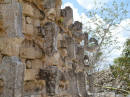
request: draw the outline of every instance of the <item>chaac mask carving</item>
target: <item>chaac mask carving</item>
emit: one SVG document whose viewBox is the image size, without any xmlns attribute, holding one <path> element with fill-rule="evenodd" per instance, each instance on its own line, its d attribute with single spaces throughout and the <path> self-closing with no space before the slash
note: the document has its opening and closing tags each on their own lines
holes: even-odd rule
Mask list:
<svg viewBox="0 0 130 97">
<path fill-rule="evenodd" d="M 58 26 L 53 22 L 50 22 L 46 23 L 43 27 L 42 31 L 42 35 L 43 35 L 45 40 L 44 47 L 44 51 L 46 55 L 50 56 L 54 54 L 56 51 L 57 53 L 57 36 L 59 32 L 60 31 Z"/>
<path fill-rule="evenodd" d="M 55 66 L 51 66 L 45 69 L 42 69 L 40 70 L 39 75 L 40 79 L 47 81 L 46 82 L 46 91 L 49 96 L 53 96 L 57 94 L 56 93 L 58 83 L 59 77 L 58 72 L 59 74 L 57 67 Z"/>
</svg>

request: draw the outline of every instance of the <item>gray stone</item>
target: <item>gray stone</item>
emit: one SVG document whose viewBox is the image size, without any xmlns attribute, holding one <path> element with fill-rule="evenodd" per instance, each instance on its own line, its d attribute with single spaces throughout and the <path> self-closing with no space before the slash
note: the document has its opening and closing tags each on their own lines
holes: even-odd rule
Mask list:
<svg viewBox="0 0 130 97">
<path fill-rule="evenodd" d="M 63 18 L 63 24 L 67 25 L 71 25 L 73 22 L 73 12 L 72 8 L 68 7 L 66 7 L 66 8 L 61 10 L 61 15 Z"/>
<path fill-rule="evenodd" d="M 59 32 L 60 31 L 58 26 L 53 22 L 49 22 L 44 25 L 42 33 L 45 39 L 44 48 L 45 52 L 44 50 L 45 54 L 47 54 L 49 56 L 53 55 L 56 51 L 57 53 L 57 36 Z"/>
<path fill-rule="evenodd" d="M 84 33 L 84 46 L 85 50 L 90 51 L 88 52 L 93 52 L 97 50 L 98 48 L 98 41 L 94 38 L 90 38 L 90 41 L 88 38 L 88 33 Z"/>
<path fill-rule="evenodd" d="M 4 25 L 5 28 L 7 28 L 6 31 L 7 35 L 5 36 L 10 37 L 23 37 L 22 30 L 22 11 L 21 4 L 19 3 L 13 3 L 11 4 L 4 4 L 0 5 L 0 13 L 2 13 Z"/>
<path fill-rule="evenodd" d="M 36 43 L 35 45 L 34 41 L 30 40 L 25 40 L 22 42 L 22 46 L 20 48 L 20 57 L 30 59 L 35 59 L 43 57 L 42 56 L 42 49 L 40 49 L 40 48 Z"/>
<path fill-rule="evenodd" d="M 67 43 L 67 47 L 68 57 L 71 58 L 71 59 L 76 57 L 75 54 L 75 48 L 74 39 L 70 37 L 66 37 L 66 39 L 65 39 Z"/>
<path fill-rule="evenodd" d="M 40 79 L 46 80 L 46 91 L 48 96 L 52 96 L 56 95 L 57 87 L 59 79 L 58 77 L 59 77 L 58 73 L 59 75 L 58 68 L 55 66 L 49 66 L 51 67 L 47 67 L 46 69 L 41 69 L 39 73 Z"/>
<path fill-rule="evenodd" d="M 71 31 L 76 32 L 80 32 L 81 34 L 82 30 L 82 23 L 78 22 L 80 21 L 75 21 L 74 24 L 70 25 L 69 28 Z"/>
<path fill-rule="evenodd" d="M 51 8 L 56 8 L 56 2 L 57 4 L 56 0 L 44 0 L 43 3 L 44 8 L 50 9 Z"/>
<path fill-rule="evenodd" d="M 0 74 L 1 79 L 5 80 L 4 81 L 4 90 L 3 97 L 22 97 L 23 91 L 23 80 L 24 66 L 23 64 L 18 57 L 4 57 L 2 61 L 2 64 L 0 66 L 0 70 L 1 76 Z"/>
</svg>

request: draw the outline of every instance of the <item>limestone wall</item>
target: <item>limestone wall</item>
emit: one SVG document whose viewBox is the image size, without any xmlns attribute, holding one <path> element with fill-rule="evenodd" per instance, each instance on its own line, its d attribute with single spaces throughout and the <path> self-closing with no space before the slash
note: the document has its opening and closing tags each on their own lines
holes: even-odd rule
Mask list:
<svg viewBox="0 0 130 97">
<path fill-rule="evenodd" d="M 88 41 L 88 33 L 82 33 L 82 24 L 77 21 L 73 23 L 73 10 L 69 7 L 64 8 L 66 9 L 61 9 L 61 4 L 62 4 L 61 0 L 0 0 L 0 97 L 51 97 L 49 96 L 58 97 L 88 97 L 85 80 L 85 74 L 84 70 L 88 67 L 88 63 L 86 63 L 88 59 L 87 55 L 84 55 L 84 50 L 94 50 L 97 46 L 97 41 Z M 88 42 L 95 42 L 95 47 L 88 47 Z M 85 46 L 81 46 L 80 43 L 83 40 L 85 40 Z"/>
</svg>

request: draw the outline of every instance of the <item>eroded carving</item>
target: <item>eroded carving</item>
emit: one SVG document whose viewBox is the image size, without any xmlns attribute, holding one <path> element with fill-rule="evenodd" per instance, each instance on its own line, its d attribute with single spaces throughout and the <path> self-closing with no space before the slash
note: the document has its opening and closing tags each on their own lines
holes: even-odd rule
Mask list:
<svg viewBox="0 0 130 97">
<path fill-rule="evenodd" d="M 63 17 L 63 24 L 66 25 L 71 25 L 73 21 L 73 12 L 72 8 L 68 6 L 69 7 L 65 7 L 65 9 L 62 9 L 61 12 L 61 17 Z"/>
<path fill-rule="evenodd" d="M 43 29 L 42 33 L 45 37 L 45 41 L 44 46 L 45 54 L 49 56 L 53 55 L 56 51 L 57 53 L 57 36 L 59 32 L 60 31 L 58 26 L 53 22 L 50 22 L 46 23 L 43 27 L 44 31 Z"/>
<path fill-rule="evenodd" d="M 46 91 L 49 96 L 53 96 L 56 95 L 58 80 L 59 80 L 58 75 L 58 70 L 56 66 L 51 66 L 45 69 L 41 69 L 39 73 L 40 80 L 41 79 L 42 79 L 46 81 Z"/>
<path fill-rule="evenodd" d="M 90 52 L 92 52 L 98 49 L 98 41 L 94 38 L 90 38 L 92 39 L 88 40 L 88 33 L 84 33 L 84 46 L 85 50 L 86 50 Z"/>
</svg>

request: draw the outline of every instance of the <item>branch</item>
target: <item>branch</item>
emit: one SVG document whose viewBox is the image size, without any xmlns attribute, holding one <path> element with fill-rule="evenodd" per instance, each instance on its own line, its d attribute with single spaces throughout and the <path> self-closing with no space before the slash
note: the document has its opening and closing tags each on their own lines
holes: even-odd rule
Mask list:
<svg viewBox="0 0 130 97">
<path fill-rule="evenodd" d="M 129 94 L 130 94 L 130 91 L 129 91 L 122 89 L 116 88 L 109 86 L 104 86 L 96 84 L 95 85 L 95 86 L 100 87 L 106 89 L 114 90 L 123 92 Z"/>
</svg>

